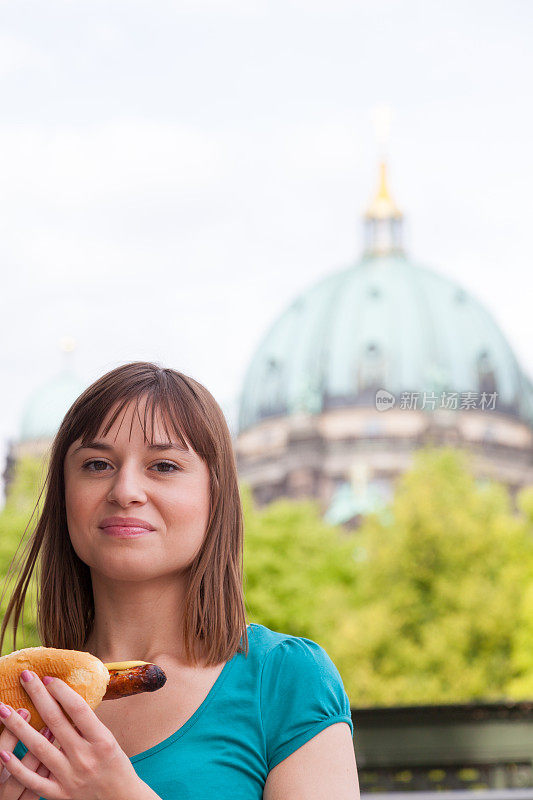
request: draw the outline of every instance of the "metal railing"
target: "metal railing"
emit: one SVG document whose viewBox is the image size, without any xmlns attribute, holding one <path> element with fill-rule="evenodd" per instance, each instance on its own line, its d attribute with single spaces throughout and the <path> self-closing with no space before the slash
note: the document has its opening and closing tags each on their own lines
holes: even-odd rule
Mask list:
<svg viewBox="0 0 533 800">
<path fill-rule="evenodd" d="M 361 800 L 533 800 L 533 787 L 521 789 L 506 789 L 474 790 L 439 791 L 433 792 L 424 791 L 406 792 L 402 791 L 385 793 L 361 792 Z"/>
</svg>

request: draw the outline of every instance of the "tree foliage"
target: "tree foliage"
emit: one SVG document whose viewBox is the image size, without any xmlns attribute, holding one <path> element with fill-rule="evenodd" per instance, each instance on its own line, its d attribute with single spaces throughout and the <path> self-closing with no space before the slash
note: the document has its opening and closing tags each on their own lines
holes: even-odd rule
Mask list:
<svg viewBox="0 0 533 800">
<path fill-rule="evenodd" d="M 360 542 L 366 554 L 359 576 L 362 603 L 341 639 L 354 642 L 349 680 L 353 702 L 360 704 L 385 704 L 457 702 L 506 698 L 517 669 L 512 657 L 518 631 L 517 613 L 530 571 L 532 536 L 523 518 L 513 513 L 507 490 L 493 483 L 476 483 L 469 470 L 466 455 L 448 449 L 420 451 L 412 469 L 399 480 L 392 505 L 392 520 L 386 525 L 376 517 L 368 518 L 360 531 Z"/>
<path fill-rule="evenodd" d="M 533 691 L 533 589 L 523 592 L 532 582 L 532 494 L 521 493 L 521 514 L 514 514 L 507 490 L 492 482 L 475 482 L 465 453 L 445 448 L 418 451 L 413 466 L 398 482 L 390 509 L 367 517 L 353 536 L 326 527 L 309 504 L 276 503 L 260 513 L 247 506 L 248 567 L 250 609 L 258 619 L 278 629 L 314 639 L 325 647 L 340 671 L 353 706 L 459 702 L 519 697 Z M 307 558 L 307 549 L 312 551 L 310 570 Z"/>
<path fill-rule="evenodd" d="M 0 513 L 0 613 L 3 619 L 15 584 L 18 579 L 17 567 L 20 563 L 31 533 L 35 525 L 42 503 L 39 499 L 45 475 L 46 461 L 33 456 L 26 456 L 16 461 L 13 480 L 9 488 L 4 507 Z M 27 600 L 17 638 L 17 649 L 41 645 L 37 632 L 36 623 L 36 586 L 33 580 L 28 587 Z M 11 620 L 4 642 L 1 654 L 9 653 L 14 649 Z M 10 573 L 8 582 L 5 577 Z"/>
<path fill-rule="evenodd" d="M 338 643 L 338 630 L 342 620 L 353 616 L 356 608 L 357 566 L 357 550 L 355 536 L 325 523 L 321 518 L 318 505 L 312 501 L 298 502 L 280 500 L 261 510 L 255 508 L 249 490 L 243 486 L 242 493 L 245 519 L 244 584 L 247 610 L 251 621 L 257 621 L 272 629 L 314 639 L 328 650 L 335 650 Z"/>
</svg>

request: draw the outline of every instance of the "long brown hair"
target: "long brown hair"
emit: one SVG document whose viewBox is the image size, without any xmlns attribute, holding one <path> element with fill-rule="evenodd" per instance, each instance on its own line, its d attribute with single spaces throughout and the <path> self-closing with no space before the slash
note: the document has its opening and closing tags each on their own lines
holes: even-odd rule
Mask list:
<svg viewBox="0 0 533 800">
<path fill-rule="evenodd" d="M 41 494 L 45 493 L 42 511 L 29 541 L 19 578 L 9 602 L 0 632 L 0 653 L 9 619 L 13 613 L 13 650 L 16 646 L 17 627 L 33 571 L 37 564 L 37 631 L 43 646 L 67 649 L 83 650 L 94 623 L 94 602 L 89 568 L 76 554 L 69 537 L 65 505 L 64 460 L 70 444 L 79 439 L 85 444 L 94 439 L 110 410 L 117 403 L 116 410 L 102 434 L 106 436 L 121 411 L 133 400 L 138 418 L 139 399 L 145 398 L 143 433 L 146 442 L 146 420 L 149 408 L 151 415 L 151 432 L 153 437 L 155 412 L 159 411 L 167 437 L 169 424 L 183 447 L 188 443 L 207 465 L 210 478 L 210 515 L 203 543 L 188 571 L 189 577 L 184 606 L 184 643 L 187 662 L 197 664 L 197 648 L 201 648 L 206 667 L 229 660 L 237 652 L 248 652 L 243 584 L 243 518 L 231 437 L 222 411 L 209 391 L 195 380 L 177 371 L 148 362 L 136 361 L 121 366 L 100 377 L 78 397 L 66 414 L 52 444 L 47 473 Z"/>
</svg>

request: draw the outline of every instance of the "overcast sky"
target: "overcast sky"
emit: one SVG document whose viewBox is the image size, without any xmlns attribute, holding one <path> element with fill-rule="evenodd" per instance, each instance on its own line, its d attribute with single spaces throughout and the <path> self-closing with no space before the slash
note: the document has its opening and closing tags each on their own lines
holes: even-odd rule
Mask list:
<svg viewBox="0 0 533 800">
<path fill-rule="evenodd" d="M 376 187 L 379 151 L 372 119 L 374 108 L 385 105 L 393 109 L 388 148 L 391 191 L 405 215 L 405 244 L 414 260 L 461 282 L 490 309 L 529 375 L 533 375 L 532 321 L 532 256 L 533 114 L 531 99 L 533 4 L 530 0 L 359 0 L 242 0 L 58 1 L 0 0 L 0 250 L 2 282 L 0 326 L 0 444 L 18 433 L 22 409 L 33 389 L 61 368 L 60 338 L 75 337 L 74 368 L 86 384 L 126 360 L 149 359 L 185 372 L 204 383 L 226 409 L 234 407 L 248 361 L 267 327 L 297 294 L 332 271 L 355 262 L 362 248 L 361 215 Z"/>
</svg>

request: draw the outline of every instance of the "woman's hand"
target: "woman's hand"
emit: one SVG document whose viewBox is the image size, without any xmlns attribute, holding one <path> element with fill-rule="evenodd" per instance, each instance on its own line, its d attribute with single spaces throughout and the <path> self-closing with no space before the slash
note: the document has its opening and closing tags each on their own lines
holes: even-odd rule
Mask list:
<svg viewBox="0 0 533 800">
<path fill-rule="evenodd" d="M 1 720 L 9 731 L 21 741 L 51 774 L 47 778 L 33 771 L 15 756 L 4 749 L 0 754 L 4 767 L 17 782 L 10 788 L 7 782 L 0 794 L 1 800 L 19 800 L 21 785 L 37 795 L 52 800 L 114 800 L 123 796 L 135 796 L 135 789 L 143 785 L 128 758 L 114 737 L 81 696 L 59 678 L 41 679 L 33 671 L 29 682 L 20 679 L 22 685 L 59 745 L 58 749 L 7 706 L 11 713 Z M 68 714 L 74 725 L 67 718 L 62 709 Z"/>
<path fill-rule="evenodd" d="M 39 800 L 39 796 L 27 789 L 15 780 L 15 778 L 2 766 L 0 777 L 0 800 L 6 796 L 5 792 L 12 793 L 9 795 L 18 800 Z M 21 763 L 31 770 L 44 777 L 48 777 L 49 771 L 29 750 L 23 757 Z M 18 741 L 18 737 L 12 733 L 5 727 L 0 736 L 0 749 L 12 753 Z M 25 709 L 21 708 L 16 710 L 27 722 L 30 718 L 30 712 Z M 47 730 L 45 725 L 40 732 L 42 735 Z M 50 740 L 54 740 L 52 734 Z"/>
</svg>

